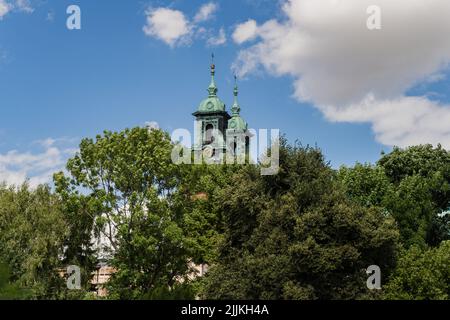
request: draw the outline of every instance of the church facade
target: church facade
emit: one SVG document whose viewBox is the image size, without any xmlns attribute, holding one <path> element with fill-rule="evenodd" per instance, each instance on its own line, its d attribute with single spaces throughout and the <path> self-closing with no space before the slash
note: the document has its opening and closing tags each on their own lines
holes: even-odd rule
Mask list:
<svg viewBox="0 0 450 320">
<path fill-rule="evenodd" d="M 242 163 L 246 161 L 249 153 L 249 143 L 251 135 L 248 130 L 248 124 L 240 115 L 241 108 L 238 102 L 238 89 L 235 76 L 234 99 L 230 115 L 226 109 L 226 104 L 217 96 L 218 90 L 215 80 L 215 74 L 216 68 L 213 62 L 211 65 L 211 81 L 208 90 L 208 97 L 203 100 L 193 114 L 195 118 L 195 126 L 193 151 L 196 158 L 202 159 L 207 162 L 217 163 L 225 161 L 227 163 Z"/>
</svg>

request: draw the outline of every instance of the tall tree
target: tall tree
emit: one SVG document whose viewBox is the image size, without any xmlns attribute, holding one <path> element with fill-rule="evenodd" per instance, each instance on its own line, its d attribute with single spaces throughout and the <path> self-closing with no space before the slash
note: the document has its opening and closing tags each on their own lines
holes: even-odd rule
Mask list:
<svg viewBox="0 0 450 320">
<path fill-rule="evenodd" d="M 283 140 L 280 150 L 280 170 L 278 175 L 261 177 L 259 169 L 251 166 L 243 168 L 233 177 L 229 186 L 223 189 L 220 200 L 222 212 L 225 217 L 225 232 L 220 251 L 219 259 L 204 279 L 204 297 L 216 299 L 345 299 L 362 297 L 367 293 L 365 269 L 373 264 L 379 265 L 387 275 L 394 265 L 398 236 L 398 232 L 392 219 L 376 208 L 366 208 L 348 200 L 336 179 L 334 172 L 324 160 L 320 150 L 289 145 Z"/>
<path fill-rule="evenodd" d="M 198 264 L 212 264 L 217 258 L 217 245 L 222 241 L 224 228 L 224 217 L 220 208 L 222 189 L 228 186 L 234 174 L 238 169 L 238 165 L 210 165 L 202 164 L 200 165 L 190 166 L 186 168 L 183 181 L 183 189 L 187 196 L 192 201 L 184 201 L 183 204 L 187 213 L 185 216 L 184 223 L 193 250 L 192 261 Z"/>
<path fill-rule="evenodd" d="M 171 158 L 173 146 L 168 135 L 160 130 L 150 130 L 142 128 L 135 128 L 117 132 L 105 132 L 94 139 L 85 139 L 81 142 L 79 153 L 69 160 L 67 167 L 71 177 L 59 175 L 56 180 L 58 191 L 68 198 L 73 195 L 75 199 L 79 198 L 79 190 L 83 190 L 85 203 L 89 204 L 86 217 L 87 224 L 92 216 L 92 231 L 105 237 L 116 272 L 108 284 L 111 298 L 136 299 L 145 295 L 155 297 L 155 292 L 162 292 L 167 288 L 174 288 L 189 272 L 187 263 L 193 254 L 184 224 L 186 211 L 185 203 L 191 201 L 183 186 L 183 166 L 174 165 Z"/>
<path fill-rule="evenodd" d="M 411 188 L 407 186 L 417 181 L 420 186 L 422 195 L 428 190 L 430 201 L 434 207 L 430 213 L 425 207 L 421 215 L 426 221 L 425 237 L 427 244 L 437 246 L 443 241 L 450 240 L 450 217 L 447 215 L 442 216 L 442 213 L 450 209 L 450 152 L 446 150 L 440 145 L 434 147 L 431 145 L 420 145 L 404 149 L 396 148 L 390 153 L 384 156 L 378 161 L 378 165 L 385 169 L 386 174 L 391 181 L 400 188 Z M 430 207 L 430 203 L 424 205 Z"/>
<path fill-rule="evenodd" d="M 40 299 L 48 299 L 61 297 L 64 292 L 64 279 L 60 276 L 61 260 L 64 250 L 63 242 L 67 231 L 67 226 L 62 216 L 60 203 L 57 197 L 52 195 L 48 186 L 40 186 L 35 190 L 30 190 L 26 183 L 19 188 L 0 186 L 0 259 L 9 267 L 11 281 L 22 287 L 30 289 L 30 297 Z"/>
<path fill-rule="evenodd" d="M 383 155 L 376 165 L 367 165 L 357 164 L 352 168 L 340 168 L 338 175 L 349 197 L 367 207 L 373 206 L 382 208 L 389 214 L 394 217 L 399 227 L 402 242 L 405 246 L 418 245 L 423 247 L 427 245 L 438 246 L 441 241 L 450 239 L 450 216 L 441 214 L 450 204 L 450 153 L 440 147 L 434 148 L 430 145 L 425 145 L 402 149 L 396 148 L 389 154 Z"/>
<path fill-rule="evenodd" d="M 420 176 L 428 181 L 432 187 L 431 190 L 433 201 L 438 209 L 446 210 L 450 205 L 450 152 L 446 150 L 439 145 L 435 148 L 431 145 L 420 145 L 404 149 L 396 148 L 390 153 L 385 155 L 378 161 L 378 165 L 384 168 L 386 175 L 394 184 L 399 185 L 405 178 L 413 176 Z"/>
<path fill-rule="evenodd" d="M 94 240 L 100 236 L 100 232 L 94 225 L 95 218 L 101 211 L 101 205 L 98 200 L 93 196 L 84 194 L 71 183 L 69 178 L 65 177 L 63 173 L 59 172 L 54 175 L 55 192 L 61 204 L 63 218 L 68 229 L 64 238 L 64 253 L 61 260 L 63 266 L 75 265 L 79 267 L 81 272 L 81 291 L 69 292 L 72 298 L 81 298 L 91 290 L 91 285 L 92 275 L 96 268 L 102 257 L 96 251 Z"/>
</svg>

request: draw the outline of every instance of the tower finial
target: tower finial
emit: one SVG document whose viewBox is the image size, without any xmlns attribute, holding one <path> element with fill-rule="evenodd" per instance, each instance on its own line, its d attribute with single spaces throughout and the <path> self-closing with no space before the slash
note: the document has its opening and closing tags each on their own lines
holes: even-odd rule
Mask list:
<svg viewBox="0 0 450 320">
<path fill-rule="evenodd" d="M 210 97 L 216 96 L 218 90 L 216 86 L 215 79 L 215 70 L 214 57 L 214 53 L 212 53 L 211 56 L 211 67 L 210 65 L 211 71 L 211 81 L 208 91 Z"/>
<path fill-rule="evenodd" d="M 215 69 L 215 65 L 214 60 L 215 56 L 213 52 L 211 55 L 211 73 L 214 77 Z"/>
<path fill-rule="evenodd" d="M 234 75 L 235 82 L 234 91 L 234 103 L 231 109 L 233 117 L 234 116 L 238 116 L 241 110 L 237 99 L 238 95 L 238 88 L 237 81 L 237 77 L 238 76 Z"/>
</svg>

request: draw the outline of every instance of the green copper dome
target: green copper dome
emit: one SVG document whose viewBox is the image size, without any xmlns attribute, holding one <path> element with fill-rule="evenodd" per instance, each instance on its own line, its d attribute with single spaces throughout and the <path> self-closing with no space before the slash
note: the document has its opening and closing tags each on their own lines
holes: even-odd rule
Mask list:
<svg viewBox="0 0 450 320">
<path fill-rule="evenodd" d="M 231 117 L 233 118 L 228 121 L 228 128 L 233 130 L 240 131 L 247 131 L 248 127 L 247 123 L 239 116 L 235 117 Z"/>
<path fill-rule="evenodd" d="M 233 130 L 240 131 L 247 131 L 248 127 L 248 125 L 240 116 L 240 111 L 241 109 L 238 102 L 237 98 L 238 94 L 238 90 L 237 83 L 236 83 L 234 89 L 234 103 L 231 109 L 232 113 L 232 117 L 228 122 L 228 128 Z M 236 77 L 235 76 L 235 80 L 236 82 Z"/>
<path fill-rule="evenodd" d="M 211 82 L 208 88 L 208 92 L 209 94 L 207 98 L 201 102 L 198 108 L 198 112 L 224 112 L 225 110 L 225 104 L 221 101 L 217 95 L 218 89 L 216 85 L 214 75 L 215 77 L 215 66 L 213 63 L 211 66 Z"/>
</svg>

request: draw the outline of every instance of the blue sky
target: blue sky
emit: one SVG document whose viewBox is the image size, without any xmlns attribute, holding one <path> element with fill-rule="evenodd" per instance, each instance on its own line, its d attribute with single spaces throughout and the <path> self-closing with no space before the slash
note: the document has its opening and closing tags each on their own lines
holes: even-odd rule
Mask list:
<svg viewBox="0 0 450 320">
<path fill-rule="evenodd" d="M 156 121 L 166 131 L 182 128 L 193 129 L 193 113 L 205 95 L 209 80 L 210 53 L 215 52 L 219 95 L 229 108 L 232 104 L 233 72 L 239 73 L 241 114 L 252 128 L 277 128 L 292 141 L 297 139 L 304 144 L 318 145 L 333 166 L 376 161 L 382 150 L 389 151 L 393 144 L 405 145 L 427 142 L 411 134 L 408 124 L 400 123 L 397 127 L 405 127 L 404 132 L 393 132 L 385 121 L 394 100 L 400 106 L 409 101 L 430 116 L 426 124 L 440 119 L 450 128 L 447 105 L 450 101 L 447 62 L 450 55 L 447 47 L 435 49 L 445 52 L 436 60 L 423 64 L 432 67 L 420 69 L 412 75 L 405 72 L 405 84 L 392 83 L 392 93 L 379 83 L 367 83 L 375 88 L 364 93 L 376 95 L 368 104 L 371 110 L 384 110 L 367 117 L 368 112 L 353 109 L 359 96 L 347 95 L 344 87 L 334 96 L 320 93 L 329 92 L 336 74 L 324 72 L 320 66 L 331 64 L 330 60 L 303 60 L 276 38 L 277 31 L 284 31 L 292 36 L 303 27 L 308 30 L 309 25 L 292 27 L 296 17 L 288 14 L 283 5 L 299 5 L 290 9 L 300 10 L 308 0 L 288 1 L 200 1 L 196 0 L 160 1 L 107 0 L 35 1 L 0 0 L 0 179 L 17 182 L 22 178 L 36 176 L 36 182 L 46 182 L 52 170 L 62 167 L 81 138 L 94 136 L 104 130 L 121 130 L 127 127 L 142 126 L 148 121 Z M 162 8 L 182 14 L 189 30 L 185 35 L 172 37 L 172 44 L 162 37 L 157 25 L 152 25 L 152 15 Z M 81 7 L 82 30 L 68 30 L 66 9 L 71 3 Z M 447 144 L 448 131 L 430 132 L 429 142 Z M 201 7 L 211 2 L 215 7 L 205 16 L 196 18 Z M 258 29 L 247 35 L 243 23 L 254 20 Z M 351 50 L 336 53 L 337 59 L 342 55 L 352 60 Z M 220 44 L 212 45 L 222 29 L 224 38 Z M 427 126 L 419 124 L 421 137 L 427 137 Z M 9 4 L 9 10 L 1 16 L 1 2 Z M 258 60 L 257 66 L 249 67 L 249 59 Z M 396 52 L 386 52 L 386 57 L 396 57 Z M 448 25 L 436 25 L 444 33 Z M 323 91 L 312 84 L 324 83 Z M 241 39 L 235 32 L 242 26 Z M 328 107 L 330 101 L 336 101 L 337 105 Z M 276 26 L 270 25 L 270 20 L 278 22 Z M 422 63 L 413 57 L 411 63 Z M 318 46 L 317 53 L 321 50 L 331 50 Z M 143 32 L 146 25 L 152 32 Z M 360 116 L 348 116 L 349 111 Z M 243 72 L 244 67 L 252 70 Z"/>
</svg>

